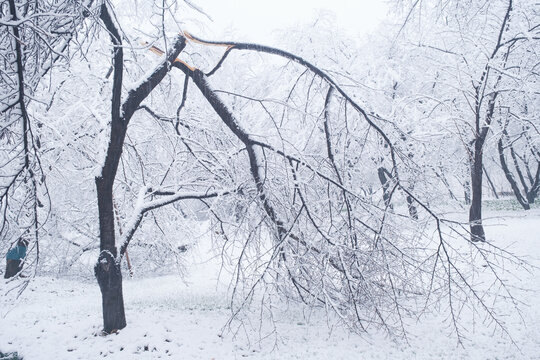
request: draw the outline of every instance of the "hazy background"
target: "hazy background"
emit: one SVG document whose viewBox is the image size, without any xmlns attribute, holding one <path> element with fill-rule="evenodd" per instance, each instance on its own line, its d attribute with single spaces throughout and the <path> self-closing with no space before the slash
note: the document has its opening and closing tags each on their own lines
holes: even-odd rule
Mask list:
<svg viewBox="0 0 540 360">
<path fill-rule="evenodd" d="M 347 33 L 350 37 L 359 37 L 374 29 L 386 16 L 388 9 L 384 1 L 380 0 L 360 0 L 356 1 L 344 0 L 282 0 L 264 1 L 242 0 L 221 1 L 215 0 L 199 0 L 195 3 L 211 17 L 212 21 L 205 22 L 209 35 L 215 35 L 217 39 L 222 34 L 230 34 L 231 32 L 245 40 L 269 43 L 274 43 L 275 31 L 314 22 L 321 14 L 326 15 L 335 20 L 336 27 Z"/>
</svg>

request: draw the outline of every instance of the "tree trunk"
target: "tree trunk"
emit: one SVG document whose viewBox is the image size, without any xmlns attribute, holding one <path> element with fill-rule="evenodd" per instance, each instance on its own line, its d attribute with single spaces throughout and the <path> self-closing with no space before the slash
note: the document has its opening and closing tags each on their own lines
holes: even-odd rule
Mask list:
<svg viewBox="0 0 540 360">
<path fill-rule="evenodd" d="M 509 168 L 504 155 L 504 147 L 501 139 L 499 139 L 498 144 L 498 149 L 501 166 L 506 178 L 510 184 L 516 198 L 520 204 L 525 210 L 529 210 L 530 208 L 529 202 L 523 197 L 515 180 Z"/>
<path fill-rule="evenodd" d="M 163 79 L 170 70 L 170 66 L 185 46 L 185 38 L 181 35 L 177 36 L 173 46 L 167 53 L 167 59 L 156 66 L 151 74 L 137 87 L 128 93 L 127 97 L 122 102 L 123 66 L 123 50 L 120 32 L 113 18 L 106 2 L 101 5 L 101 12 L 100 17 L 109 33 L 113 47 L 113 83 L 111 103 L 111 112 L 110 135 L 106 156 L 100 175 L 96 179 L 100 235 L 100 254 L 94 270 L 102 295 L 104 332 L 109 333 L 124 328 L 126 323 L 122 289 L 122 276 L 120 266 L 123 254 L 118 254 L 115 241 L 113 191 L 113 186 L 118 168 L 129 122 L 131 118 L 141 103 Z"/>
<path fill-rule="evenodd" d="M 483 164 L 483 170 L 489 185 L 496 199 L 499 199 L 499 197 L 497 193 L 497 191 L 487 171 L 487 170 Z"/>
<path fill-rule="evenodd" d="M 7 259 L 6 262 L 6 271 L 3 278 L 7 279 L 16 276 L 21 270 L 22 272 L 22 261 L 20 260 Z"/>
<path fill-rule="evenodd" d="M 383 189 L 383 199 L 386 207 L 391 208 L 392 208 L 389 190 L 390 184 L 388 176 L 387 178 L 388 171 L 383 167 L 379 167 L 378 170 L 378 177 Z"/>
<path fill-rule="evenodd" d="M 466 180 L 463 186 L 464 192 L 464 200 L 466 205 L 470 205 L 471 203 L 471 196 L 470 181 Z"/>
<path fill-rule="evenodd" d="M 104 332 L 109 334 L 126 327 L 126 320 L 124 306 L 122 287 L 122 277 L 120 263 L 116 262 L 114 257 L 107 252 L 102 252 L 95 267 L 95 273 L 102 295 L 102 301 Z"/>
<path fill-rule="evenodd" d="M 536 199 L 537 193 L 538 192 L 529 191 L 526 195 L 527 200 L 528 204 L 534 204 Z"/>
<path fill-rule="evenodd" d="M 412 219 L 417 220 L 419 219 L 418 215 L 418 211 L 414 203 L 414 202 L 413 198 L 409 195 L 407 195 L 406 198 L 407 203 L 408 207 L 409 214 Z"/>
<path fill-rule="evenodd" d="M 483 163 L 483 146 L 487 137 L 495 108 L 495 104 L 498 93 L 496 92 L 490 95 L 484 122 L 486 124 L 481 127 L 480 122 L 481 101 L 480 100 L 480 87 L 477 88 L 476 111 L 476 116 L 475 120 L 476 126 L 476 130 L 472 157 L 471 172 L 471 180 L 472 200 L 470 208 L 469 217 L 471 236 L 471 241 L 485 241 L 485 234 L 482 222 L 482 197 Z M 482 77 L 487 76 L 487 69 Z"/>
<path fill-rule="evenodd" d="M 96 178 L 96 185 L 98 198 L 98 202 L 100 233 L 100 255 L 94 269 L 95 275 L 99 285 L 102 295 L 102 302 L 104 333 L 110 333 L 122 329 L 126 326 L 126 322 L 123 299 L 122 284 L 122 277 L 120 263 L 116 261 L 117 255 L 117 250 L 115 244 L 113 204 L 112 199 L 112 186 L 109 181 L 103 179 L 110 179 L 110 174 L 103 174 L 103 177 Z"/>
<path fill-rule="evenodd" d="M 478 241 L 485 241 L 485 234 L 482 222 L 482 191 L 483 169 L 483 155 L 482 150 L 484 140 L 479 137 L 475 140 L 474 149 L 473 162 L 471 166 L 471 181 L 472 199 L 470 207 L 469 217 L 471 236 L 471 241 L 475 242 Z"/>
</svg>

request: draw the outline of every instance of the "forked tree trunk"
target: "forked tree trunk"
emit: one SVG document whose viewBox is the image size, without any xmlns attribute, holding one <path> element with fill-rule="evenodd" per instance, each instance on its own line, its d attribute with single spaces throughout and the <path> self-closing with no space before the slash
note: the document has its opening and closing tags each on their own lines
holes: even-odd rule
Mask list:
<svg viewBox="0 0 540 360">
<path fill-rule="evenodd" d="M 391 180 L 392 174 L 391 176 L 390 172 L 383 167 L 379 167 L 377 173 L 378 173 L 378 177 L 383 189 L 383 198 L 386 208 L 393 209 L 391 202 L 391 194 L 390 190 Z M 409 215 L 412 219 L 417 220 L 419 219 L 418 215 L 418 211 L 416 207 L 415 202 L 411 196 L 407 194 L 405 194 Z M 409 192 L 413 189 L 409 188 Z"/>
<path fill-rule="evenodd" d="M 529 200 L 523 197 L 517 183 L 514 178 L 512 173 L 509 168 L 504 155 L 504 148 L 503 144 L 502 139 L 499 139 L 498 144 L 498 149 L 501 166 L 506 178 L 510 184 L 515 196 L 517 200 L 520 204 L 525 210 L 530 210 Z"/>
<path fill-rule="evenodd" d="M 123 54 L 120 34 L 113 20 L 106 3 L 101 6 L 101 18 L 110 35 L 113 46 L 113 64 L 114 70 L 111 112 L 111 125 L 110 137 L 105 160 L 100 175 L 95 180 L 97 193 L 100 235 L 100 254 L 94 270 L 102 295 L 102 303 L 104 332 L 109 333 L 124 328 L 126 324 L 122 290 L 122 279 L 120 267 L 116 260 L 117 252 L 115 241 L 114 215 L 113 208 L 113 186 L 122 150 L 127 127 L 127 121 L 123 121 L 120 110 L 123 73 Z"/>
<path fill-rule="evenodd" d="M 100 238 L 100 254 L 94 270 L 102 295 L 104 332 L 109 333 L 124 328 L 126 324 L 122 288 L 121 259 L 127 245 L 123 246 L 118 254 L 115 241 L 113 186 L 122 152 L 128 125 L 131 118 L 141 103 L 163 79 L 170 70 L 170 66 L 185 46 L 185 37 L 178 35 L 171 48 L 166 59 L 155 67 L 153 71 L 136 88 L 129 91 L 127 96 L 122 102 L 123 68 L 123 49 L 119 29 L 106 2 L 101 5 L 101 12 L 100 17 L 109 33 L 113 47 L 113 81 L 111 107 L 110 138 L 108 144 L 105 160 L 100 175 L 95 179 L 96 184 L 98 203 Z"/>
<path fill-rule="evenodd" d="M 539 188 L 537 187 L 535 192 L 531 191 L 526 194 L 528 204 L 534 204 L 537 196 L 538 190 Z"/>
</svg>

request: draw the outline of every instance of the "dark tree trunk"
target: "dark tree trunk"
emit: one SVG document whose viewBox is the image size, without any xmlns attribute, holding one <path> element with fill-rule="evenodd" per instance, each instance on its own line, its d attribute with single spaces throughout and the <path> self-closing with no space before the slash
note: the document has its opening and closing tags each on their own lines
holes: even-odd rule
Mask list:
<svg viewBox="0 0 540 360">
<path fill-rule="evenodd" d="M 531 191 L 526 194 L 528 204 L 534 204 L 537 196 L 537 191 Z"/>
<path fill-rule="evenodd" d="M 22 262 L 23 261 L 19 260 L 8 259 L 6 262 L 6 271 L 4 275 L 5 280 L 6 279 L 11 278 L 15 276 L 21 271 L 22 271 Z"/>
<path fill-rule="evenodd" d="M 476 93 L 474 115 L 475 113 L 475 126 L 474 139 L 471 145 L 474 145 L 471 156 L 471 170 L 472 200 L 470 208 L 469 218 L 471 234 L 471 241 L 485 241 L 485 234 L 482 222 L 482 190 L 483 168 L 483 146 L 488 135 L 493 118 L 496 102 L 499 92 L 494 91 L 486 95 L 484 91 L 487 83 L 490 71 L 490 61 L 488 61 L 485 66 L 478 85 L 473 85 Z M 512 0 L 510 0 L 503 20 L 500 29 L 496 46 L 491 55 L 489 60 L 493 60 L 497 56 L 498 52 L 502 47 L 501 42 L 503 35 L 506 30 L 512 8 Z M 496 89 L 502 77 L 500 73 L 492 86 Z M 487 101 L 485 116 L 481 119 L 483 104 Z M 504 68 L 509 52 L 507 52 L 504 58 L 503 68 Z"/>
<path fill-rule="evenodd" d="M 472 199 L 470 207 L 469 217 L 471 236 L 471 241 L 485 241 L 485 234 L 482 222 L 482 191 L 483 169 L 483 152 L 482 154 L 484 139 L 479 136 L 475 142 L 474 147 L 473 162 L 471 166 L 471 181 Z"/>
<path fill-rule="evenodd" d="M 379 167 L 378 170 L 378 177 L 381 184 L 383 188 L 383 199 L 386 207 L 392 209 L 390 188 L 391 182 L 391 176 L 390 172 L 383 167 Z M 409 216 L 413 219 L 418 220 L 418 212 L 413 199 L 410 195 L 406 195 L 406 199 Z"/>
<path fill-rule="evenodd" d="M 115 261 L 115 257 L 106 252 L 102 252 L 94 269 L 95 273 L 102 295 L 103 322 L 104 326 L 103 331 L 109 334 L 117 330 L 122 329 L 126 326 L 126 321 L 123 298 L 122 285 L 122 277 L 120 263 Z"/>
<path fill-rule="evenodd" d="M 100 227 L 100 255 L 94 269 L 95 275 L 99 285 L 102 295 L 103 322 L 104 326 L 103 331 L 109 333 L 122 329 L 126 326 L 126 320 L 124 308 L 122 286 L 122 277 L 120 263 L 117 259 L 117 252 L 115 244 L 114 224 L 114 220 L 112 196 L 112 184 L 107 184 L 104 179 L 110 179 L 112 174 L 105 174 L 101 177 L 96 179 L 96 183 L 98 198 L 99 221 Z"/>
<path fill-rule="evenodd" d="M 389 190 L 390 184 L 389 180 L 391 180 L 387 177 L 388 171 L 383 167 L 379 167 L 378 170 L 378 177 L 383 189 L 383 199 L 386 207 L 390 207 L 391 209 L 391 202 Z"/>
<path fill-rule="evenodd" d="M 500 163 L 506 178 L 510 184 L 516 198 L 520 204 L 525 210 L 529 210 L 530 208 L 529 202 L 523 197 L 517 183 L 514 178 L 509 168 L 504 155 L 504 148 L 503 144 L 502 139 L 499 139 L 498 144 L 498 148 Z"/>
<path fill-rule="evenodd" d="M 476 131 L 471 156 L 471 182 L 472 200 L 469 215 L 469 219 L 471 234 L 471 241 L 485 241 L 485 234 L 482 222 L 482 194 L 483 172 L 483 147 L 490 129 L 490 126 L 495 108 L 495 104 L 498 93 L 495 92 L 489 96 L 487 108 L 484 121 L 484 125 L 481 126 L 480 116 L 481 110 L 480 91 L 480 87 L 476 88 L 477 94 L 476 103 L 475 126 Z M 480 82 L 481 84 L 487 75 L 487 67 Z"/>
<path fill-rule="evenodd" d="M 119 30 L 109 9 L 107 3 L 102 3 L 100 17 L 109 33 L 113 47 L 113 86 L 112 90 L 110 136 L 105 160 L 100 175 L 95 179 L 96 184 L 98 203 L 100 238 L 100 254 L 94 270 L 102 295 L 104 331 L 108 333 L 124 328 L 126 324 L 122 287 L 122 276 L 120 267 L 122 256 L 126 249 L 127 245 L 122 246 L 118 255 L 115 241 L 113 187 L 121 156 L 128 125 L 131 118 L 141 103 L 163 79 L 170 70 L 170 66 L 185 46 L 185 37 L 178 35 L 172 48 L 168 53 L 167 59 L 158 65 L 148 77 L 136 88 L 130 91 L 122 103 L 123 65 L 123 51 L 121 38 Z"/>
<path fill-rule="evenodd" d="M 123 78 L 123 54 L 120 34 L 113 21 L 106 4 L 101 6 L 101 19 L 108 30 L 114 47 L 113 63 L 114 71 L 111 113 L 111 128 L 110 139 L 104 164 L 100 176 L 95 178 L 97 194 L 100 236 L 100 254 L 94 270 L 102 295 L 102 305 L 104 326 L 103 330 L 106 334 L 126 327 L 126 321 L 123 302 L 122 285 L 122 279 L 120 267 L 116 260 L 117 254 L 115 239 L 113 204 L 112 192 L 119 161 L 121 156 L 128 122 L 123 121 L 120 114 L 122 82 Z"/>
<path fill-rule="evenodd" d="M 418 212 L 413 199 L 410 195 L 407 195 L 406 199 L 408 207 L 409 214 L 412 219 L 417 220 L 418 220 Z"/>
<path fill-rule="evenodd" d="M 466 180 L 463 186 L 464 190 L 464 200 L 466 205 L 470 205 L 471 203 L 471 185 L 469 180 Z"/>
<path fill-rule="evenodd" d="M 487 171 L 487 170 L 483 164 L 483 170 L 489 185 L 492 191 L 492 192 L 496 199 L 499 199 L 499 197 L 497 193 L 496 189 Z"/>
</svg>

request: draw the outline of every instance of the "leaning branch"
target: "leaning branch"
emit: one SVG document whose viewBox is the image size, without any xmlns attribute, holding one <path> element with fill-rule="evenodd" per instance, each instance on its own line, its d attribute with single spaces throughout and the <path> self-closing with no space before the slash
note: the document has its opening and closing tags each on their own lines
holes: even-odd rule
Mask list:
<svg viewBox="0 0 540 360">
<path fill-rule="evenodd" d="M 266 53 L 286 58 L 299 64 L 307 68 L 315 74 L 323 79 L 341 95 L 357 112 L 361 114 L 369 125 L 374 128 L 376 132 L 380 135 L 389 146 L 394 171 L 397 178 L 397 164 L 395 150 L 391 141 L 384 131 L 373 121 L 366 111 L 347 94 L 331 77 L 319 68 L 301 57 L 283 50 L 267 46 L 251 43 L 223 42 L 209 41 L 198 38 L 184 30 L 185 37 L 193 42 L 205 45 L 223 46 L 227 47 L 225 54 L 218 64 L 209 74 L 213 74 L 223 63 L 227 55 L 233 50 L 246 50 Z"/>
<path fill-rule="evenodd" d="M 233 133 L 246 147 L 250 164 L 250 171 L 257 188 L 259 198 L 266 213 L 277 229 L 278 235 L 278 241 L 281 242 L 287 235 L 287 230 L 284 226 L 284 223 L 278 217 L 266 194 L 261 176 L 259 170 L 261 166 L 255 148 L 256 143 L 240 125 L 233 115 L 211 87 L 207 80 L 207 76 L 201 71 L 197 69 L 193 70 L 181 62 L 175 62 L 173 65 L 183 71 L 195 84 L 220 118 Z"/>
<path fill-rule="evenodd" d="M 150 211 L 182 200 L 202 200 L 230 194 L 234 190 L 226 190 L 219 192 L 192 193 L 180 192 L 174 193 L 151 201 L 145 202 L 144 200 L 146 196 L 157 194 L 148 187 L 143 187 L 139 193 L 135 209 L 131 218 L 126 227 L 125 232 L 120 241 L 121 245 L 119 254 L 116 261 L 120 262 L 126 251 L 129 244 L 141 222 L 145 214 Z"/>
</svg>

